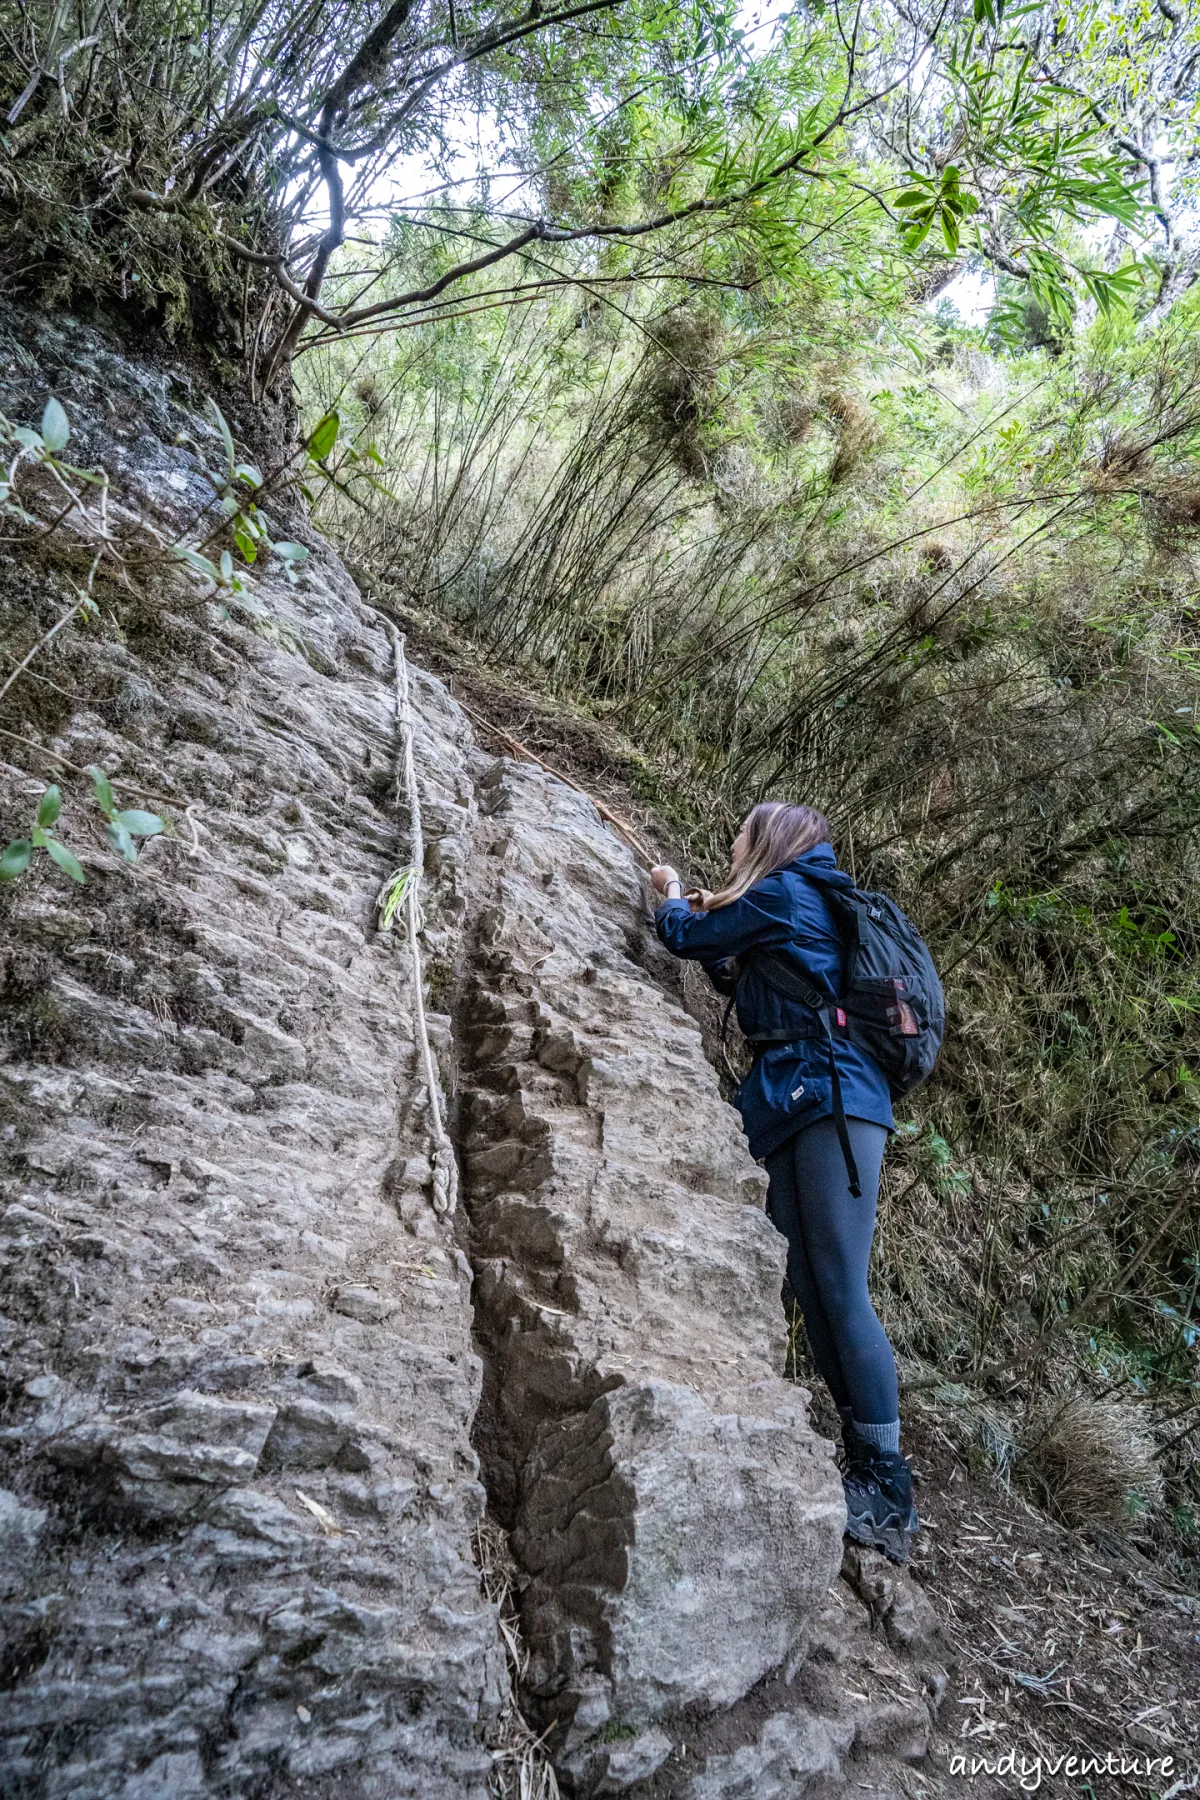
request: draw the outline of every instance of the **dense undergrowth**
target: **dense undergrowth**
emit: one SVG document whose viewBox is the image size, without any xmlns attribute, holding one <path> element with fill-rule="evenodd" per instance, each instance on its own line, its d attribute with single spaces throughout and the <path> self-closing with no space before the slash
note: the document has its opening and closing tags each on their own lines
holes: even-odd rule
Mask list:
<svg viewBox="0 0 1200 1800">
<path fill-rule="evenodd" d="M 338 410 L 343 430 L 316 513 L 353 562 L 542 692 L 578 703 L 629 746 L 642 793 L 690 847 L 692 873 L 713 882 L 738 817 L 759 797 L 783 793 L 824 807 L 847 865 L 896 893 L 927 930 L 947 979 L 952 1028 L 936 1082 L 916 1099 L 891 1156 L 877 1276 L 885 1313 L 912 1382 L 936 1393 L 963 1433 L 1064 1516 L 1089 1512 L 1054 1470 L 1053 1444 L 1071 1435 L 1073 1482 L 1091 1457 L 1100 1513 L 1110 1510 L 1114 1473 L 1141 1530 L 1186 1559 L 1196 1547 L 1197 1292 L 1200 1287 L 1200 1063 L 1197 1059 L 1200 775 L 1196 552 L 1200 522 L 1200 347 L 1195 306 L 1181 305 L 1156 331 L 1105 319 L 1048 354 L 1028 303 L 1007 343 L 899 300 L 885 317 L 817 278 L 774 310 L 693 299 L 655 314 L 561 301 L 308 357 L 304 382 L 311 415 Z"/>
</svg>

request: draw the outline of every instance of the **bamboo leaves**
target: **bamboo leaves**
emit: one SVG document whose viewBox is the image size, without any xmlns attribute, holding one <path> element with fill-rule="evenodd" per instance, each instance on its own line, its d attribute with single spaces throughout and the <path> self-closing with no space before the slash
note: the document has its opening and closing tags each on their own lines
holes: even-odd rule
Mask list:
<svg viewBox="0 0 1200 1800">
<path fill-rule="evenodd" d="M 898 196 L 893 205 L 906 215 L 900 227 L 905 249 L 912 253 L 925 241 L 935 224 L 939 224 L 946 249 L 953 256 L 959 251 L 962 221 L 978 211 L 979 201 L 975 196 L 961 189 L 959 168 L 952 164 L 943 169 L 940 178 L 913 176 L 913 185 Z"/>
</svg>

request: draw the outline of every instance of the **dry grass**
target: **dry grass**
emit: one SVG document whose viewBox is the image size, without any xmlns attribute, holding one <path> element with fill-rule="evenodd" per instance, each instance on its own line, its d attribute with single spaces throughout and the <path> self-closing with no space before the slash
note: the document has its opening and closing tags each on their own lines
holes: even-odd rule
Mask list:
<svg viewBox="0 0 1200 1800">
<path fill-rule="evenodd" d="M 559 1800 L 560 1790 L 542 1738 L 532 1731 L 522 1714 L 516 1697 L 528 1664 L 528 1654 L 522 1639 L 515 1601 L 517 1573 L 505 1533 L 492 1520 L 484 1520 L 474 1532 L 474 1550 L 484 1595 L 497 1609 L 498 1625 L 506 1647 L 512 1692 L 490 1735 L 489 1746 L 494 1761 L 489 1791 L 499 1800 Z"/>
<path fill-rule="evenodd" d="M 1156 1447 L 1135 1407 L 1077 1394 L 1063 1403 L 1046 1403 L 1033 1414 L 1019 1444 L 1014 1474 L 1053 1518 L 1070 1527 L 1107 1526 L 1121 1531 L 1162 1503 L 1164 1482 L 1155 1455 Z"/>
<path fill-rule="evenodd" d="M 1178 1795 L 1192 1791 L 1194 1748 L 1200 1728 L 1200 1603 L 1174 1589 L 1128 1540 L 1100 1529 L 1091 1535 L 1066 1529 L 991 1479 L 977 1480 L 963 1461 L 940 1407 L 930 1402 L 913 1410 L 905 1441 L 918 1473 L 923 1529 L 914 1546 L 912 1569 L 932 1599 L 955 1652 L 956 1672 L 932 1752 L 933 1770 L 945 1772 L 955 1751 L 997 1757 L 1008 1749 L 1052 1759 L 1073 1753 L 1175 1756 Z M 1096 1784 L 1097 1800 L 1144 1800 L 1157 1784 L 1116 1778 Z M 980 1800 L 1018 1792 L 1015 1782 L 982 1779 L 968 1788 L 955 1778 L 949 1793 L 977 1792 Z M 1061 1775 L 1043 1780 L 1041 1800 L 1078 1800 L 1080 1784 Z"/>
</svg>

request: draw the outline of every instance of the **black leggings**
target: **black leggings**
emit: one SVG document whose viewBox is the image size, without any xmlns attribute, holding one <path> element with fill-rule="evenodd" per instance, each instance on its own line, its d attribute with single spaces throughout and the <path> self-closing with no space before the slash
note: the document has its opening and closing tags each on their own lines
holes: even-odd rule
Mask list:
<svg viewBox="0 0 1200 1800">
<path fill-rule="evenodd" d="M 773 1223 L 788 1240 L 787 1277 L 802 1311 L 812 1356 L 839 1409 L 849 1408 L 860 1423 L 888 1424 L 898 1419 L 898 1385 L 892 1348 L 868 1296 L 867 1273 L 875 1223 L 879 1176 L 887 1132 L 884 1127 L 851 1117 L 847 1124 L 862 1189 L 862 1199 L 851 1197 L 845 1163 L 833 1120 L 827 1117 L 798 1132 L 765 1159 L 769 1178 L 768 1210 Z"/>
</svg>

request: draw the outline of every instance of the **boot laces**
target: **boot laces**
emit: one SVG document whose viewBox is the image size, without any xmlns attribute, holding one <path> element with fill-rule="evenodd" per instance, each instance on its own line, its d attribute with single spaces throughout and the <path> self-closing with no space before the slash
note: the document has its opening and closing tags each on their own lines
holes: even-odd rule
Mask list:
<svg viewBox="0 0 1200 1800">
<path fill-rule="evenodd" d="M 867 1495 L 879 1495 L 890 1503 L 899 1499 L 894 1491 L 897 1478 L 907 1474 L 907 1465 L 903 1458 L 882 1450 L 868 1440 L 855 1439 L 844 1447 L 841 1462 L 844 1483 Z"/>
</svg>

